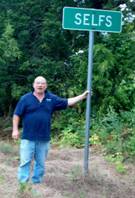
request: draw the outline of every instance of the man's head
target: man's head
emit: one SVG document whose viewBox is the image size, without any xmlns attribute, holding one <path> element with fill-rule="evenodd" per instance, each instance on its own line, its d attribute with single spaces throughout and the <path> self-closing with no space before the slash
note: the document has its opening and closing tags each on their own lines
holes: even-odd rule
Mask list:
<svg viewBox="0 0 135 198">
<path fill-rule="evenodd" d="M 33 83 L 33 86 L 35 93 L 39 94 L 43 94 L 44 92 L 47 88 L 47 82 L 45 78 L 41 76 L 37 76 L 39 77 L 36 77 Z"/>
</svg>

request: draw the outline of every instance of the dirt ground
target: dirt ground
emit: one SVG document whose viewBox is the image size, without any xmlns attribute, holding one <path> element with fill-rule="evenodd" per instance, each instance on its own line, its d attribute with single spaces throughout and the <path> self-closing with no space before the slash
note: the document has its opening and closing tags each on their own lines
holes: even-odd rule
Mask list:
<svg viewBox="0 0 135 198">
<path fill-rule="evenodd" d="M 113 165 L 109 163 L 105 160 L 103 155 L 100 149 L 90 148 L 89 171 L 88 177 L 84 178 L 83 173 L 83 149 L 65 148 L 63 149 L 52 147 L 49 153 L 47 162 L 46 163 L 46 175 L 42 184 L 34 185 L 29 184 L 25 190 L 21 190 L 16 177 L 18 164 L 19 160 L 18 155 L 18 146 L 11 145 L 6 147 L 2 151 L 3 145 L 6 143 L 2 142 L 0 144 L 0 198 L 32 198 L 36 197 L 43 198 L 135 198 L 135 167 L 131 164 L 126 164 L 127 170 L 125 174 L 121 174 L 116 171 Z"/>
</svg>

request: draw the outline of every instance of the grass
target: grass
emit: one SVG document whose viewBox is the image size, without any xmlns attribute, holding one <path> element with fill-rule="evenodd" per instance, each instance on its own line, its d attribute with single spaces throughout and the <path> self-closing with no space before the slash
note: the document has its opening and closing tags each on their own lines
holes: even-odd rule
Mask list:
<svg viewBox="0 0 135 198">
<path fill-rule="evenodd" d="M 11 143 L 2 141 L 0 143 L 0 152 L 6 154 L 11 154 L 16 152 L 15 149 Z"/>
<path fill-rule="evenodd" d="M 40 192 L 34 189 L 33 188 L 32 184 L 26 183 L 20 183 L 19 186 L 17 196 L 17 198 L 29 198 L 27 197 L 32 198 L 36 197 L 41 198 Z"/>
<path fill-rule="evenodd" d="M 126 168 L 122 161 L 123 161 L 123 157 L 121 153 L 116 153 L 116 155 L 107 155 L 105 158 L 107 161 L 113 164 L 114 164 L 116 171 L 121 174 L 125 174 L 126 172 Z"/>
<path fill-rule="evenodd" d="M 80 166 L 76 165 L 77 166 L 74 166 L 70 172 L 69 179 L 70 177 L 71 181 L 75 181 L 76 180 L 81 176 L 82 172 L 82 171 Z"/>
<path fill-rule="evenodd" d="M 5 181 L 5 177 L 2 175 L 0 175 L 0 184 L 3 184 Z"/>
<path fill-rule="evenodd" d="M 13 150 L 6 152 L 4 148 L 4 154 L 0 152 L 0 190 L 2 198 L 12 197 L 19 198 L 32 198 L 36 197 L 41 198 L 45 197 L 50 198 L 77 198 L 85 198 L 93 196 L 94 197 L 100 197 L 104 198 L 107 197 L 124 197 L 129 195 L 129 188 L 131 188 L 130 194 L 133 195 L 134 191 L 134 178 L 132 177 L 134 169 L 130 169 L 131 171 L 127 174 L 123 174 L 126 168 L 123 167 L 121 153 L 118 153 L 114 156 L 109 156 L 108 160 L 116 166 L 117 172 L 123 173 L 122 175 L 118 174 L 110 174 L 114 172 L 114 166 L 111 165 L 105 162 L 103 156 L 98 155 L 97 149 L 92 151 L 92 155 L 90 165 L 90 173 L 87 178 L 84 178 L 82 169 L 83 151 L 82 149 L 76 149 L 72 148 L 66 149 L 59 149 L 57 148 L 51 149 L 47 162 L 46 167 L 47 167 L 46 176 L 44 181 L 42 185 L 22 184 L 18 185 L 17 177 L 18 159 L 14 154 L 18 145 L 14 144 L 10 144 L 9 148 Z M 0 147 L 1 145 L 5 148 L 8 142 L 0 142 Z M 118 183 L 114 183 L 117 179 Z M 7 164 L 8 160 L 10 163 Z"/>
</svg>

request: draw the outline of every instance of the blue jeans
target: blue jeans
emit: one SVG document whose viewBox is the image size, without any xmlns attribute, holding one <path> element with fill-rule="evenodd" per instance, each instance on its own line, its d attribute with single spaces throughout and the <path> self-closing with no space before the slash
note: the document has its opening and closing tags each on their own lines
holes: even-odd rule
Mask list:
<svg viewBox="0 0 135 198">
<path fill-rule="evenodd" d="M 24 183 L 28 181 L 30 176 L 30 166 L 33 159 L 34 159 L 34 165 L 32 178 L 32 182 L 35 183 L 39 183 L 42 181 L 45 171 L 45 161 L 47 157 L 48 152 L 50 144 L 50 142 L 40 141 L 31 141 L 24 139 L 21 140 L 20 149 L 20 165 L 18 171 L 18 178 L 19 182 Z"/>
</svg>

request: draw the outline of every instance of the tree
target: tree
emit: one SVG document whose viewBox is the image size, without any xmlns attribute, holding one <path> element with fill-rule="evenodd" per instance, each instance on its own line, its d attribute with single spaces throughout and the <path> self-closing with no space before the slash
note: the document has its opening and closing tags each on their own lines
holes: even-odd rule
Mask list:
<svg viewBox="0 0 135 198">
<path fill-rule="evenodd" d="M 2 0 L 0 6 L 0 28 L 1 26 L 0 33 L 1 37 L 0 42 L 0 64 L 0 81 L 2 82 L 4 77 L 6 76 L 6 83 L 1 86 L 1 101 L 3 105 L 1 108 L 8 112 L 8 103 L 14 105 L 14 101 L 17 101 L 20 96 L 31 89 L 31 84 L 36 75 L 43 75 L 48 79 L 49 89 L 62 96 L 70 96 L 75 95 L 86 89 L 87 73 L 88 47 L 88 32 L 63 30 L 61 25 L 62 21 L 62 10 L 64 6 L 82 7 L 117 10 L 120 10 L 120 4 L 126 3 L 128 10 L 123 11 L 125 21 L 124 23 L 123 32 L 120 34 L 111 34 L 95 33 L 94 50 L 93 87 L 93 98 L 92 102 L 94 111 L 106 112 L 108 105 L 112 106 L 117 111 L 124 109 L 130 110 L 130 109 L 134 103 L 133 84 L 134 80 L 133 79 L 134 63 L 134 21 L 130 22 L 125 18 L 134 11 L 134 2 L 117 0 L 114 1 L 110 0 L 90 1 L 84 0 L 80 1 L 72 0 L 54 0 L 50 1 L 38 0 L 32 1 L 34 0 Z M 10 33 L 7 34 L 5 27 L 8 27 Z M 84 106 L 78 107 L 84 111 Z"/>
<path fill-rule="evenodd" d="M 1 53 L 0 60 L 0 93 L 1 97 L 0 98 L 1 110 L 6 114 L 8 113 L 12 103 L 12 88 L 14 81 L 17 69 L 16 66 L 21 56 L 21 51 L 19 50 L 17 42 L 13 36 L 14 32 L 13 26 L 8 22 L 5 25 L 5 30 L 0 40 L 0 55 Z"/>
</svg>

